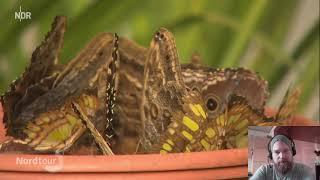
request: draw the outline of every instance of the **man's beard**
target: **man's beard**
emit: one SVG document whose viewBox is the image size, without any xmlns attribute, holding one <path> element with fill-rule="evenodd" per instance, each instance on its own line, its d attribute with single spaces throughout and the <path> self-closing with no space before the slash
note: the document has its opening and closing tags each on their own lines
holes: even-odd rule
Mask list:
<svg viewBox="0 0 320 180">
<path fill-rule="evenodd" d="M 282 174 L 286 174 L 292 167 L 292 162 L 286 160 L 282 160 L 284 161 L 281 161 L 275 164 L 275 166 L 278 172 L 280 172 Z"/>
</svg>

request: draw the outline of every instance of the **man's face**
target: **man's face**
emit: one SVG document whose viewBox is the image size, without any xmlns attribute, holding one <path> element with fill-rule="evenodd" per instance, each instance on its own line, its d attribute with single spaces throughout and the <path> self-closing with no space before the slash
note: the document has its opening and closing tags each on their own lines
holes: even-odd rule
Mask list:
<svg viewBox="0 0 320 180">
<path fill-rule="evenodd" d="M 291 149 L 290 148 L 288 145 L 281 141 L 278 141 L 274 143 L 272 150 L 272 155 L 275 166 L 279 173 L 286 174 L 292 167 L 293 158 Z"/>
</svg>

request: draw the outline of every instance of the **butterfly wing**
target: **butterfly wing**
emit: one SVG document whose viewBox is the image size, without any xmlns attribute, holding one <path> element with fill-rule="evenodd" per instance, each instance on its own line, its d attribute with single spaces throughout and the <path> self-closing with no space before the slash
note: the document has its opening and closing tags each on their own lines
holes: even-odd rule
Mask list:
<svg viewBox="0 0 320 180">
<path fill-rule="evenodd" d="M 40 96 L 48 89 L 49 89 L 53 82 L 51 76 L 56 73 L 60 69 L 57 64 L 58 56 L 60 52 L 62 46 L 66 23 L 66 17 L 56 17 L 52 26 L 51 31 L 47 35 L 45 39 L 40 46 L 36 48 L 32 55 L 31 61 L 29 65 L 26 69 L 22 76 L 13 82 L 10 86 L 9 90 L 5 94 L 1 96 L 1 102 L 3 107 L 4 115 L 3 121 L 5 125 L 8 130 L 8 135 L 15 135 L 11 128 L 17 123 L 16 119 L 21 112 L 24 107 L 27 103 L 31 103 L 34 99 Z"/>
<path fill-rule="evenodd" d="M 36 151 L 48 151 L 53 152 L 60 151 L 64 151 L 70 148 L 74 143 L 83 133 L 86 129 L 86 127 L 82 121 L 81 117 L 77 114 L 73 108 L 71 100 L 65 103 L 66 104 L 59 109 L 52 111 L 46 112 L 37 117 L 34 122 L 29 122 L 27 126 L 22 130 L 27 134 L 27 138 L 23 140 Z M 96 96 L 84 93 L 77 99 L 73 102 L 78 104 L 82 113 L 87 117 L 93 118 L 100 105 L 101 102 Z"/>
<path fill-rule="evenodd" d="M 27 122 L 36 118 L 39 114 L 53 110 L 63 106 L 66 101 L 70 98 L 79 96 L 85 90 L 89 88 L 94 85 L 100 75 L 100 72 L 104 71 L 111 61 L 111 56 L 113 49 L 113 36 L 109 33 L 103 33 L 96 36 L 72 61 L 68 63 L 67 67 L 60 73 L 55 82 L 59 82 L 51 89 L 43 95 L 24 108 L 18 118 L 20 124 L 16 124 L 15 128 L 23 127 Z M 62 74 L 64 75 L 62 79 Z"/>
<path fill-rule="evenodd" d="M 183 111 L 178 111 L 173 115 L 171 123 L 166 131 L 160 139 L 160 143 L 153 147 L 153 152 L 159 153 L 186 152 L 205 151 L 209 151 L 221 149 L 247 147 L 247 137 L 248 133 L 247 130 L 248 126 L 262 120 L 264 117 L 263 113 L 251 107 L 248 102 L 244 97 L 236 95 L 232 95 L 228 103 L 228 106 L 225 111 L 220 114 L 212 121 L 207 118 L 207 114 L 205 111 L 203 101 L 199 97 L 185 96 L 184 101 Z"/>
<path fill-rule="evenodd" d="M 80 149 L 81 146 L 87 146 L 95 148 L 97 143 L 103 154 L 113 154 L 107 142 L 104 138 L 104 134 L 108 127 L 112 127 L 111 124 L 113 122 L 114 114 L 114 110 L 116 94 L 115 89 L 117 73 L 117 70 L 119 66 L 118 41 L 118 37 L 116 34 L 113 44 L 114 44 L 112 51 L 112 60 L 108 67 L 106 71 L 98 72 L 97 76 L 98 80 L 95 81 L 93 85 L 88 86 L 88 89 L 84 90 L 79 97 L 69 98 L 64 105 L 67 109 L 71 109 L 75 113 L 75 117 L 78 119 L 77 123 L 81 124 L 83 128 L 88 129 L 87 134 L 82 135 L 83 131 L 81 127 L 77 128 L 82 131 L 78 132 L 79 131 L 69 133 L 64 135 L 66 143 L 63 150 L 69 149 L 81 135 L 79 142 L 74 145 L 73 149 Z M 99 81 L 100 79 L 105 81 Z M 106 128 L 106 124 L 109 125 Z M 71 105 L 68 104 L 69 101 Z M 105 92 L 98 92 L 103 91 Z"/>
<path fill-rule="evenodd" d="M 142 144 L 145 149 L 150 149 L 153 143 L 159 141 L 160 134 L 165 131 L 166 127 L 169 125 L 172 114 L 175 109 L 182 109 L 182 97 L 185 92 L 185 86 L 182 80 L 181 71 L 178 55 L 173 35 L 167 30 L 163 28 L 157 31 L 151 43 L 148 53 L 145 65 L 143 90 L 141 107 L 140 107 L 143 126 L 143 131 Z"/>
<path fill-rule="evenodd" d="M 152 152 L 157 153 L 161 153 L 161 154 L 177 152 L 184 152 L 188 150 L 186 148 L 188 144 L 194 144 L 199 139 L 201 134 L 207 123 L 207 115 L 204 109 L 203 102 L 199 95 L 191 94 L 183 97 L 183 109 L 175 111 L 172 116 L 171 121 L 166 130 L 161 136 L 159 143 L 155 144 L 152 149 Z"/>
<path fill-rule="evenodd" d="M 278 111 L 276 115 L 276 121 L 281 121 L 290 119 L 296 110 L 299 102 L 299 98 L 301 94 L 301 90 L 298 86 L 297 88 L 295 88 L 291 91 L 288 89 L 284 98 L 283 99 Z"/>
<path fill-rule="evenodd" d="M 192 152 L 195 151 L 207 151 L 221 149 L 236 148 L 247 147 L 247 131 L 248 125 L 252 125 L 257 121 L 262 120 L 264 117 L 262 112 L 255 109 L 248 104 L 248 100 L 244 97 L 236 95 L 232 95 L 228 103 L 228 106 L 225 111 L 218 115 L 213 121 L 209 120 L 207 125 L 204 129 L 199 139 L 194 143 L 190 143 L 187 147 L 188 150 Z"/>
<path fill-rule="evenodd" d="M 77 128 L 63 127 L 56 127 L 48 125 L 52 131 L 51 136 L 42 139 L 49 139 L 41 143 L 41 145 L 34 146 L 34 144 L 29 144 L 37 150 L 55 150 L 63 151 L 69 149 L 75 142 L 82 135 L 86 128 L 88 129 L 90 134 L 100 146 L 105 154 L 109 154 L 110 150 L 108 147 L 106 142 L 101 134 L 105 133 L 106 129 L 106 126 L 96 128 L 98 124 L 107 124 L 111 123 L 114 115 L 115 95 L 115 80 L 119 61 L 118 50 L 118 38 L 116 35 L 113 42 L 114 48 L 111 48 L 112 52 L 112 60 L 107 68 L 108 73 L 104 73 L 103 68 L 101 72 L 97 71 L 97 78 L 94 78 L 93 84 L 81 91 L 81 95 L 79 96 L 74 95 L 66 98 L 65 102 L 61 108 L 57 110 L 47 112 L 53 114 L 63 113 L 65 114 L 60 116 L 65 120 L 68 114 L 72 114 L 74 122 L 77 126 Z M 104 95 L 99 95 L 100 88 L 106 90 Z M 99 78 L 105 79 L 104 80 L 103 84 L 100 84 Z M 80 141 L 87 144 L 92 141 L 85 142 L 86 141 L 81 139 Z M 97 122 L 102 119 L 105 123 Z M 52 146 L 53 143 L 60 144 Z M 31 124 L 35 122 L 30 122 L 27 124 Z M 101 97 L 105 98 L 104 102 Z M 60 136 L 60 139 L 55 138 Z M 106 108 L 103 111 L 102 108 Z M 67 126 L 64 123 L 63 126 Z M 38 116 L 35 121 L 36 123 Z M 101 109 L 103 113 L 101 114 Z"/>
<path fill-rule="evenodd" d="M 204 100 L 206 105 L 206 109 L 210 118 L 215 118 L 218 114 L 222 112 L 227 105 L 229 99 L 232 94 L 236 94 L 245 97 L 248 101 L 249 105 L 257 109 L 263 109 L 267 98 L 269 94 L 267 81 L 263 80 L 259 75 L 247 69 L 241 68 L 236 68 L 216 69 L 203 66 L 196 66 L 192 64 L 182 65 L 183 71 L 182 73 L 184 81 L 189 89 L 199 91 Z"/>
<path fill-rule="evenodd" d="M 294 113 L 295 112 L 298 105 L 299 99 L 301 92 L 300 88 L 298 87 L 291 91 L 288 89 L 285 95 L 275 116 L 269 117 L 263 117 L 265 118 L 261 121 L 256 123 L 256 125 L 261 126 L 275 126 L 293 124 L 289 121 L 291 121 L 291 118 Z"/>
</svg>

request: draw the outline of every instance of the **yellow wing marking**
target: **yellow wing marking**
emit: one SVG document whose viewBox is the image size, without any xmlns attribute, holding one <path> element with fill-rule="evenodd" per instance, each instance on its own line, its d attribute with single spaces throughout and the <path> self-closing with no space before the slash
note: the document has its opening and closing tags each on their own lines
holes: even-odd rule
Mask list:
<svg viewBox="0 0 320 180">
<path fill-rule="evenodd" d="M 29 144 L 28 145 L 32 147 L 36 150 L 43 151 L 48 150 L 53 151 L 60 150 L 64 150 L 71 146 L 81 135 L 85 130 L 85 126 L 79 118 L 73 111 L 71 107 L 71 102 L 67 102 L 64 106 L 57 110 L 50 111 L 42 114 L 33 122 L 30 122 L 23 131 L 28 135 L 24 141 Z M 93 96 L 82 94 L 76 101 L 80 104 L 82 109 L 85 114 L 92 117 L 96 111 L 99 106 L 99 102 L 97 98 Z"/>
<path fill-rule="evenodd" d="M 182 135 L 190 141 L 194 140 L 193 139 L 193 136 L 188 132 L 184 130 L 182 131 Z"/>
<path fill-rule="evenodd" d="M 182 122 L 185 126 L 186 126 L 191 130 L 194 132 L 198 130 L 199 129 L 199 125 L 194 121 L 188 117 L 186 116 L 184 116 Z"/>
</svg>

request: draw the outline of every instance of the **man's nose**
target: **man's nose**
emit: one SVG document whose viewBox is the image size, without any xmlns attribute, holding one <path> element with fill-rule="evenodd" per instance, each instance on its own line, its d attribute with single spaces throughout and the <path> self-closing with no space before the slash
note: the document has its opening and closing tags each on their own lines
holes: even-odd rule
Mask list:
<svg viewBox="0 0 320 180">
<path fill-rule="evenodd" d="M 279 156 L 280 159 L 284 159 L 286 155 L 284 154 L 286 153 L 280 153 Z"/>
<path fill-rule="evenodd" d="M 283 153 L 279 153 L 281 154 L 279 155 L 281 159 L 283 158 L 284 154 Z"/>
</svg>

